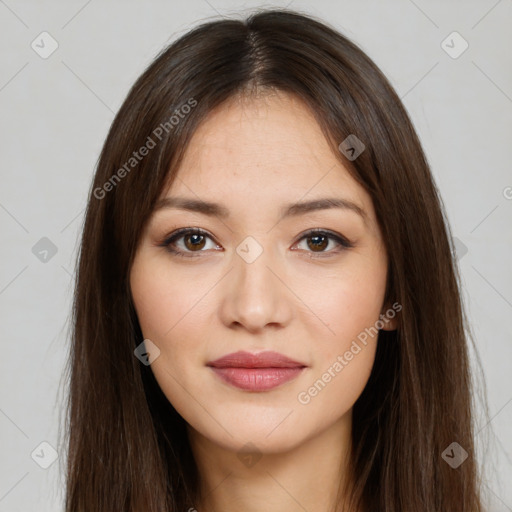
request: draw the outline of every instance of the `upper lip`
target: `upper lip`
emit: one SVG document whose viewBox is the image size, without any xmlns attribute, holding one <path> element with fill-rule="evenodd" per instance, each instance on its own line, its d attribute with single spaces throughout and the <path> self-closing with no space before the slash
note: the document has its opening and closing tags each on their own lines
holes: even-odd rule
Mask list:
<svg viewBox="0 0 512 512">
<path fill-rule="evenodd" d="M 208 362 L 206 365 L 218 368 L 290 368 L 305 367 L 306 365 L 291 359 L 284 355 L 273 351 L 267 351 L 254 354 L 244 351 L 237 352 L 228 354 L 216 360 Z"/>
</svg>

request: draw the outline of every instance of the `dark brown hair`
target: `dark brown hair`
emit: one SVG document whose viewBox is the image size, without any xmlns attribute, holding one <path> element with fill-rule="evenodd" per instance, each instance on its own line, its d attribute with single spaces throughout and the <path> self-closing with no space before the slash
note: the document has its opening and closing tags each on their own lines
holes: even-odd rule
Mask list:
<svg viewBox="0 0 512 512">
<path fill-rule="evenodd" d="M 466 320 L 460 293 L 460 282 L 444 208 L 413 125 L 393 88 L 370 58 L 351 41 L 326 24 L 298 12 L 265 9 L 243 20 L 229 19 L 207 22 L 182 36 L 159 55 L 134 84 L 114 120 L 99 159 L 88 202 L 78 262 L 73 312 L 69 370 L 66 512 L 184 511 L 198 502 L 199 476 L 187 439 L 185 423 L 160 390 L 151 370 L 133 355 L 143 338 L 130 293 L 129 272 L 140 237 L 163 187 L 172 182 L 192 134 L 211 111 L 233 96 L 242 98 L 277 90 L 297 96 L 311 109 L 338 158 L 371 196 L 389 256 L 388 280 L 385 303 L 397 302 L 402 306 L 397 331 L 380 331 L 374 366 L 366 387 L 354 406 L 351 464 L 353 479 L 345 490 L 354 510 L 431 512 L 436 511 L 481 512 L 480 479 L 474 442 L 472 381 L 468 354 Z M 352 133 L 367 146 L 359 157 L 351 162 L 337 147 Z M 470 455 L 456 470 L 446 463 L 441 454 L 453 442 L 457 442 Z"/>
</svg>

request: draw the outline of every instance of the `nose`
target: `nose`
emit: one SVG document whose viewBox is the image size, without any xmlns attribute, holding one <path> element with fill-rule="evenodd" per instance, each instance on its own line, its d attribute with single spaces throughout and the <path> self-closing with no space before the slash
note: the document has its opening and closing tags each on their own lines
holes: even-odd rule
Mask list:
<svg viewBox="0 0 512 512">
<path fill-rule="evenodd" d="M 231 328 L 245 329 L 250 332 L 255 333 L 260 332 L 268 327 L 281 328 L 288 325 L 293 315 L 293 295 L 287 286 L 282 267 L 278 265 L 277 258 L 272 256 L 270 251 L 264 250 L 254 261 L 249 262 L 238 254 L 233 254 L 233 267 L 223 289 L 219 313 L 224 324 Z"/>
</svg>

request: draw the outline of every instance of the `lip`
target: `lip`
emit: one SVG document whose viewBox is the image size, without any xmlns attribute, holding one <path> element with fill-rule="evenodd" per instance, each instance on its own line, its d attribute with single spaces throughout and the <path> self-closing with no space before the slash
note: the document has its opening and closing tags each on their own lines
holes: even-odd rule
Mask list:
<svg viewBox="0 0 512 512">
<path fill-rule="evenodd" d="M 264 391 L 273 389 L 297 377 L 308 366 L 303 363 L 291 359 L 280 353 L 269 351 L 253 354 L 243 351 L 239 351 L 227 355 L 208 363 L 207 366 L 212 368 L 216 375 L 232 386 L 248 391 Z"/>
</svg>

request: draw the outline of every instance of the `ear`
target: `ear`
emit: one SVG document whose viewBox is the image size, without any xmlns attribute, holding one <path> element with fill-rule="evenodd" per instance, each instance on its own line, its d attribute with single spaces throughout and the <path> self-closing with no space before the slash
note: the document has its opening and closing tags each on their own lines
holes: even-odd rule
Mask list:
<svg viewBox="0 0 512 512">
<path fill-rule="evenodd" d="M 398 326 L 398 319 L 399 311 L 401 311 L 402 307 L 397 301 L 393 304 L 386 304 L 382 309 L 381 314 L 379 318 L 383 324 L 382 330 L 391 331 L 396 330 Z"/>
</svg>

